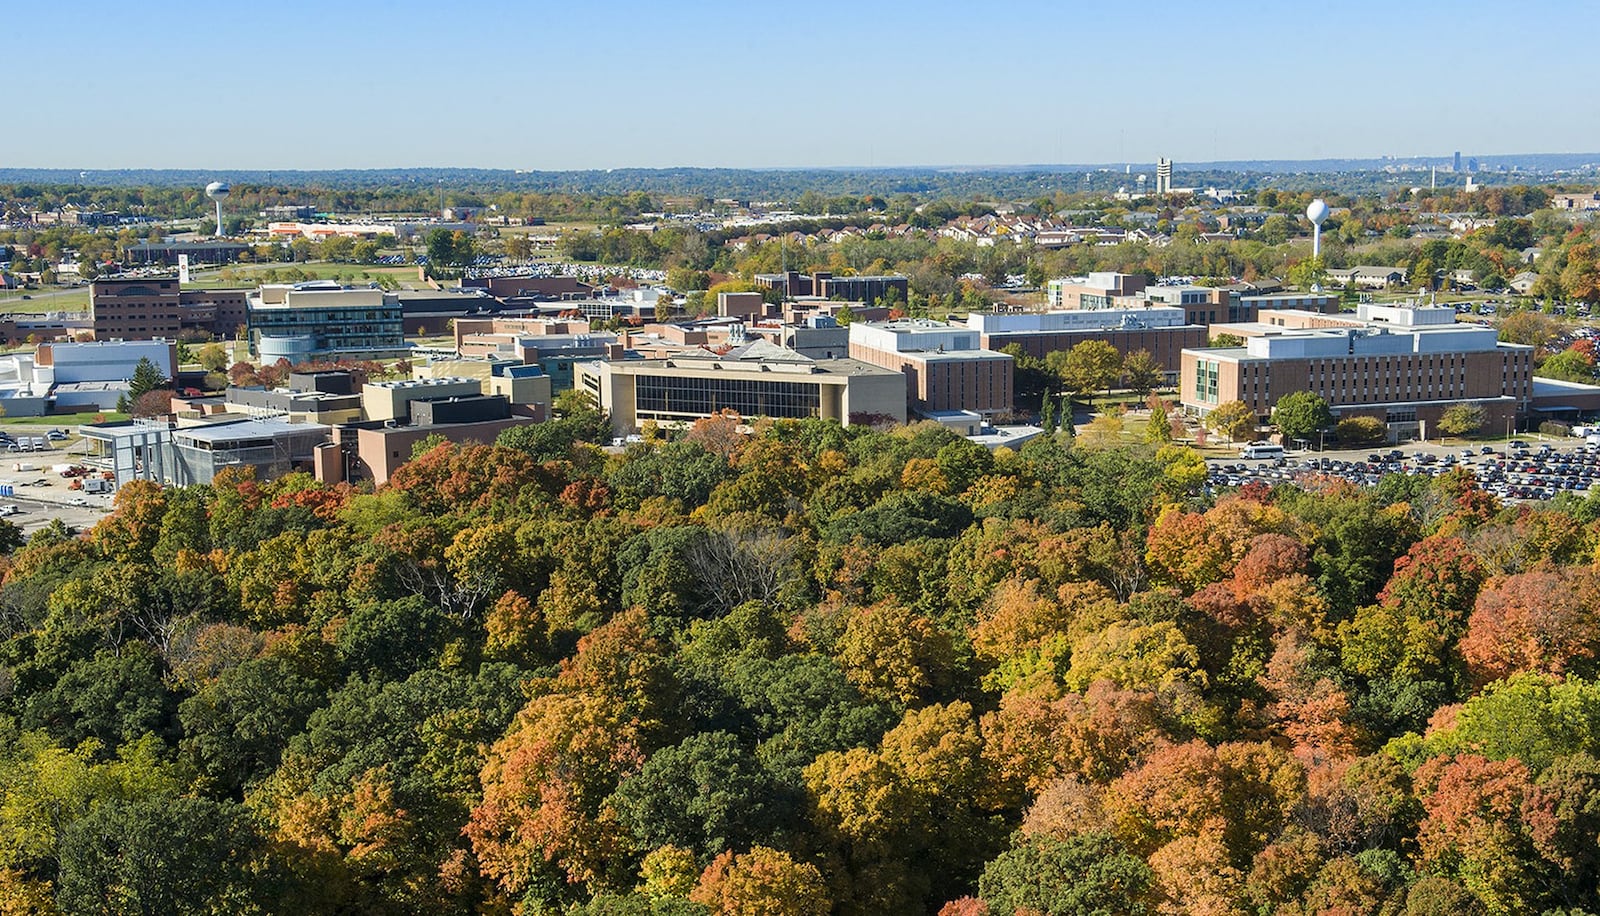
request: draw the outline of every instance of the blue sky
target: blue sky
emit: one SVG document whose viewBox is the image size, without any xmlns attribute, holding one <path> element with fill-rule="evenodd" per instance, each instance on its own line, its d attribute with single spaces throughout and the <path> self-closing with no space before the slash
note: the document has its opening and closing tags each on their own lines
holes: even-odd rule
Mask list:
<svg viewBox="0 0 1600 916">
<path fill-rule="evenodd" d="M 691 166 L 768 167 L 1150 162 L 1162 154 L 1178 160 L 1345 157 L 1600 151 L 1600 107 L 1580 51 L 1600 23 L 1600 2 L 1356 2 L 1321 6 L 1314 16 L 1296 2 L 1013 2 L 741 2 L 322 0 L 111 3 L 88 0 L 11 16 L 3 58 L 11 92 L 0 134 L 0 167 L 291 169 L 447 166 L 541 169 Z"/>
</svg>

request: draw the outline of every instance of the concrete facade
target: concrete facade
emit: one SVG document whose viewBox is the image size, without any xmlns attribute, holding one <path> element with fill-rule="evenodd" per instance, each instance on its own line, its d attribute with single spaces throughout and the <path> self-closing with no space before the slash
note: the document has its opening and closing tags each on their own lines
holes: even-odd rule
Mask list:
<svg viewBox="0 0 1600 916">
<path fill-rule="evenodd" d="M 131 340 L 127 341 L 98 341 L 75 343 L 42 343 L 36 348 L 35 365 L 40 370 L 48 370 L 52 383 L 68 383 L 130 380 L 140 359 L 149 359 L 167 380 L 173 378 L 177 368 L 176 344 L 167 340 Z"/>
<path fill-rule="evenodd" d="M 593 361 L 577 366 L 577 388 L 589 392 L 610 415 L 618 435 L 633 433 L 645 420 L 671 424 L 691 422 L 729 409 L 750 420 L 758 417 L 835 419 L 847 425 L 855 419 L 887 419 L 902 424 L 906 418 L 906 381 L 902 374 L 852 359 L 813 360 L 761 341 L 722 355 L 705 352 L 658 360 Z"/>
<path fill-rule="evenodd" d="M 362 388 L 362 401 L 366 420 L 379 422 L 408 420 L 410 416 L 410 402 L 417 400 L 482 395 L 483 391 L 480 380 L 473 378 L 435 378 L 417 380 L 368 383 Z"/>
<path fill-rule="evenodd" d="M 1062 278 L 1048 281 L 1046 290 L 1049 306 L 1053 309 L 1093 309 L 1114 307 L 1119 300 L 1133 297 L 1145 290 L 1146 282 L 1143 276 L 1106 272 L 1092 272 L 1084 277 Z"/>
</svg>

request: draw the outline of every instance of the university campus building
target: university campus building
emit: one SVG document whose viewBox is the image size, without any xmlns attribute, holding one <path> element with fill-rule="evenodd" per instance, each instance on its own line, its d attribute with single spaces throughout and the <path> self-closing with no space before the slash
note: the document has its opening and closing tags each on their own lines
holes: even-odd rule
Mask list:
<svg viewBox="0 0 1600 916">
<path fill-rule="evenodd" d="M 1244 337 L 1244 347 L 1186 349 L 1182 352 L 1180 391 L 1182 406 L 1191 414 L 1202 415 L 1234 399 L 1245 403 L 1266 423 L 1278 398 L 1293 392 L 1310 391 L 1326 400 L 1337 417 L 1372 416 L 1386 423 L 1393 435 L 1411 437 L 1436 423 L 1448 407 L 1465 401 L 1485 408 L 1488 429 L 1502 428 L 1530 410 L 1533 398 L 1533 347 L 1499 342 L 1494 328 L 1456 323 L 1453 308 L 1419 306 L 1384 306 L 1363 304 L 1354 316 L 1283 310 L 1271 312 L 1267 321 L 1215 326 L 1212 331 Z"/>
<path fill-rule="evenodd" d="M 409 347 L 404 337 L 402 308 L 396 295 L 379 289 L 360 288 L 346 289 L 330 281 L 317 281 L 291 285 L 265 285 L 248 298 L 248 322 L 251 347 L 263 364 L 271 364 L 282 358 L 292 365 L 320 359 L 378 360 L 409 355 Z"/>
<path fill-rule="evenodd" d="M 1170 382 L 1175 379 L 1182 352 L 1187 348 L 1204 346 L 1209 340 L 1207 327 L 1185 323 L 1185 308 L 1173 306 L 1150 306 L 1146 307 L 1055 311 L 1038 313 L 971 313 L 966 326 L 979 334 L 979 344 L 985 349 L 998 351 L 1015 344 L 1024 354 L 1041 359 L 1053 351 L 1067 351 L 1085 341 L 1096 340 L 1108 343 L 1124 356 L 1143 349 L 1163 368 Z"/>
<path fill-rule="evenodd" d="M 1013 398 L 1014 359 L 1009 355 L 982 348 L 979 334 L 969 328 L 923 319 L 903 319 L 880 323 L 854 323 L 848 327 L 849 357 L 903 374 L 906 379 L 908 412 L 923 414 L 952 411 L 970 411 L 985 415 L 1011 411 Z"/>
<path fill-rule="evenodd" d="M 93 335 L 96 340 L 120 340 L 179 339 L 187 335 L 198 334 L 230 337 L 247 324 L 247 291 L 240 289 L 182 289 L 177 277 L 129 278 L 94 279 L 90 287 L 90 307 Z"/>
<path fill-rule="evenodd" d="M 901 373 L 852 359 L 814 360 L 761 339 L 720 354 L 707 350 L 691 350 L 669 358 L 586 362 L 577 365 L 576 388 L 589 392 L 597 404 L 608 412 L 619 435 L 635 432 L 646 420 L 669 425 L 687 423 L 731 410 L 747 420 L 758 418 L 833 418 L 847 425 L 855 420 L 890 420 L 899 424 L 906 421 L 906 379 Z"/>
</svg>

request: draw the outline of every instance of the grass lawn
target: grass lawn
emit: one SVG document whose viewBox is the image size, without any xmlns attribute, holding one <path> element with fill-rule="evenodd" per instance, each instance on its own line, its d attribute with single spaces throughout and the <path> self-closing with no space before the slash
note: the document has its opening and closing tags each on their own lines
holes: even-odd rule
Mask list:
<svg viewBox="0 0 1600 916">
<path fill-rule="evenodd" d="M 348 282 L 359 283 L 382 276 L 390 276 L 403 285 L 421 286 L 415 265 L 389 266 L 325 262 L 275 262 L 271 263 L 234 265 L 228 268 L 229 279 L 223 279 L 221 270 L 208 270 L 195 276 L 190 288 L 255 288 L 269 269 L 282 273 L 292 269 L 316 279 L 334 279 L 343 278 Z"/>
<path fill-rule="evenodd" d="M 71 289 L 9 290 L 0 291 L 0 312 L 27 314 L 44 314 L 50 312 L 86 312 L 89 305 L 89 288 L 85 286 Z"/>
<path fill-rule="evenodd" d="M 95 411 L 71 414 L 53 414 L 40 417 L 18 417 L 0 416 L 0 426 L 22 426 L 47 428 L 56 427 L 72 427 L 101 422 L 117 422 L 129 419 L 129 414 L 112 411 Z"/>
</svg>

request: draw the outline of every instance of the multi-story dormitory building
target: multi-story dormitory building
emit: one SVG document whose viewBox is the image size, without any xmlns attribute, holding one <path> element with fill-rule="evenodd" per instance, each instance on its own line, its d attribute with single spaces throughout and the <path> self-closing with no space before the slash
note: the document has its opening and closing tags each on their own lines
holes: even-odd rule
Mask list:
<svg viewBox="0 0 1600 916">
<path fill-rule="evenodd" d="M 1530 408 L 1533 395 L 1533 348 L 1499 342 L 1494 328 L 1457 324 L 1451 308 L 1362 305 L 1354 317 L 1289 310 L 1273 311 L 1265 322 L 1213 326 L 1212 333 L 1229 333 L 1246 339 L 1243 347 L 1185 349 L 1182 354 L 1180 397 L 1185 410 L 1200 415 L 1234 399 L 1249 405 L 1265 423 L 1278 399 L 1291 392 L 1310 391 L 1326 399 L 1337 417 L 1372 416 L 1388 424 L 1393 434 L 1415 435 L 1423 423 L 1431 428 L 1450 405 L 1466 402 L 1484 407 L 1490 429 L 1500 428 Z"/>
</svg>

